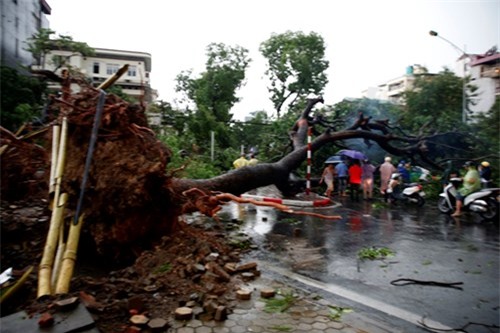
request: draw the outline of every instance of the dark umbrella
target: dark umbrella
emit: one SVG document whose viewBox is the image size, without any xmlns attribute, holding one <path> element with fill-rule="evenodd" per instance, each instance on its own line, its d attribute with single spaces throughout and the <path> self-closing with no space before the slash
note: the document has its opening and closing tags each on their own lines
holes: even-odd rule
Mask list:
<svg viewBox="0 0 500 333">
<path fill-rule="evenodd" d="M 341 150 L 336 154 L 339 155 L 346 156 L 353 159 L 363 160 L 367 159 L 367 156 L 361 152 L 354 150 Z"/>
<path fill-rule="evenodd" d="M 342 161 L 342 157 L 338 155 L 334 155 L 332 156 L 331 156 L 323 163 L 328 164 L 333 164 L 340 163 Z"/>
</svg>

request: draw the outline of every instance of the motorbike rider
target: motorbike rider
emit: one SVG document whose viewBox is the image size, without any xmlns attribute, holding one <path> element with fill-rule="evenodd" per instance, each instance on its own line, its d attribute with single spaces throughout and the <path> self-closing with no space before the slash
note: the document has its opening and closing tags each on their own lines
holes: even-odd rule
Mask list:
<svg viewBox="0 0 500 333">
<path fill-rule="evenodd" d="M 486 161 L 482 161 L 478 168 L 478 169 L 480 176 L 481 182 L 484 188 L 489 187 L 491 180 L 491 170 L 490 163 Z"/>
<path fill-rule="evenodd" d="M 462 187 L 457 191 L 456 200 L 457 198 L 456 205 L 456 210 L 451 216 L 457 217 L 461 215 L 461 209 L 463 205 L 463 201 L 466 196 L 472 193 L 477 191 L 481 189 L 481 184 L 478 170 L 477 170 L 475 165 L 473 161 L 469 161 L 464 164 L 464 167 L 467 171 L 463 179 Z"/>
</svg>

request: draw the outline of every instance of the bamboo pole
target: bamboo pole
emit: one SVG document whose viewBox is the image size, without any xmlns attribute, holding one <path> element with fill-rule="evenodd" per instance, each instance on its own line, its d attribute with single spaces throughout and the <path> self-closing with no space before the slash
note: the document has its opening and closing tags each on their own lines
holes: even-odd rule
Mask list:
<svg viewBox="0 0 500 333">
<path fill-rule="evenodd" d="M 49 194 L 52 194 L 55 190 L 55 173 L 57 164 L 58 150 L 59 143 L 60 137 L 60 126 L 58 125 L 54 125 L 53 127 L 52 146 L 52 150 L 51 165 L 49 183 Z"/>
<path fill-rule="evenodd" d="M 68 198 L 67 193 L 63 193 L 60 197 L 57 205 L 55 205 L 52 215 L 48 234 L 42 259 L 41 259 L 38 276 L 38 289 L 37 296 L 38 298 L 43 296 L 52 294 L 51 279 L 52 281 L 52 270 L 57 244 L 58 234 L 60 230 L 60 224 L 63 223 L 63 214 Z"/>
<path fill-rule="evenodd" d="M 34 266 L 30 266 L 23 274 L 19 280 L 4 293 L 0 296 L 0 304 L 7 300 L 12 294 L 13 294 L 24 284 L 34 268 Z"/>
<path fill-rule="evenodd" d="M 84 214 L 82 214 L 79 219 L 77 224 L 71 224 L 69 231 L 68 239 L 62 262 L 59 276 L 57 280 L 55 291 L 56 294 L 61 294 L 68 293 L 71 279 L 73 274 L 74 266 L 76 261 L 80 232 L 83 224 L 83 220 Z"/>
<path fill-rule="evenodd" d="M 101 89 L 104 90 L 111 86 L 112 85 L 128 70 L 129 65 L 127 64 L 126 64 L 123 66 L 114 74 L 105 81 L 98 86 L 97 89 Z"/>
<path fill-rule="evenodd" d="M 52 290 L 54 290 L 56 285 L 59 274 L 60 274 L 63 255 L 66 249 L 66 244 L 64 241 L 64 223 L 61 223 L 60 227 L 59 236 L 59 240 L 55 257 L 51 279 L 51 286 Z"/>
<path fill-rule="evenodd" d="M 43 296 L 52 294 L 51 282 L 52 270 L 60 228 L 63 218 L 64 209 L 68 199 L 68 195 L 66 193 L 60 194 L 60 190 L 64 168 L 66 154 L 67 132 L 67 118 L 63 116 L 59 147 L 58 151 L 57 166 L 55 172 L 55 184 L 54 205 L 45 246 L 38 273 L 38 285 L 37 296 L 38 298 Z"/>
</svg>

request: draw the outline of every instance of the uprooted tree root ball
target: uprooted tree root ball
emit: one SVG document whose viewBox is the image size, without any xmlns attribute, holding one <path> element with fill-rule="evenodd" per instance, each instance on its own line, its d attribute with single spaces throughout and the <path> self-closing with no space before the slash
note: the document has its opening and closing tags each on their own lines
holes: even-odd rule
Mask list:
<svg viewBox="0 0 500 333">
<path fill-rule="evenodd" d="M 82 242 L 70 294 L 51 296 L 36 300 L 36 273 L 31 274 L 24 286 L 12 298 L 1 304 L 2 316 L 23 310 L 30 314 L 54 312 L 53 304 L 57 301 L 77 296 L 91 313 L 97 328 L 102 332 L 122 332 L 130 325 L 129 321 L 133 313 L 144 313 L 150 318 L 163 318 L 171 323 L 175 309 L 190 302 L 200 308 L 211 299 L 216 299 L 218 305 L 226 307 L 230 312 L 234 305 L 236 291 L 244 282 L 239 275 L 232 275 L 229 281 L 219 268 L 228 265 L 238 266 L 242 254 L 246 251 L 239 246 L 230 246 L 226 237 L 232 227 L 237 229 L 237 225 L 228 221 L 217 222 L 204 217 L 182 227 L 171 235 L 162 237 L 152 249 L 143 251 L 133 262 L 125 266 L 95 256 L 95 252 L 86 241 Z M 3 267 L 14 267 L 16 276 L 28 266 L 35 266 L 39 263 L 45 239 L 50 212 L 47 208 L 47 200 L 35 200 L 28 202 L 12 202 L 7 205 L 2 204 L 1 216 L 2 224 L 2 246 L 1 259 Z M 209 320 L 213 319 L 213 314 L 204 313 L 204 319 Z"/>
</svg>

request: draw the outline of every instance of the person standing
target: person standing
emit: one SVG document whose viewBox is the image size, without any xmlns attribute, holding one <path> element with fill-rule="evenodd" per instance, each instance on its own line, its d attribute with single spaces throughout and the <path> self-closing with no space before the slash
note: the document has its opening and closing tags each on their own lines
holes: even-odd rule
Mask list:
<svg viewBox="0 0 500 333">
<path fill-rule="evenodd" d="M 380 167 L 379 169 L 380 173 L 380 191 L 386 200 L 387 198 L 386 192 L 392 173 L 396 172 L 396 168 L 394 166 L 391 162 L 392 161 L 391 157 L 387 156 L 386 158 L 385 156 L 384 162 Z"/>
<path fill-rule="evenodd" d="M 369 162 L 371 161 L 367 160 L 364 160 L 362 167 L 362 180 L 363 196 L 364 200 L 372 200 L 373 198 L 373 189 L 374 173 L 376 169 L 374 165 Z"/>
<path fill-rule="evenodd" d="M 251 157 L 247 164 L 248 166 L 252 166 L 257 164 L 259 163 L 258 159 L 256 159 L 254 154 L 251 154 Z"/>
<path fill-rule="evenodd" d="M 235 169 L 237 169 L 248 165 L 248 160 L 246 158 L 244 153 L 242 153 L 240 157 L 233 162 L 233 165 Z"/>
<path fill-rule="evenodd" d="M 344 197 L 346 196 L 345 191 L 346 191 L 348 172 L 348 168 L 344 161 L 342 161 L 336 165 L 335 170 L 337 176 L 339 189 L 339 195 Z"/>
<path fill-rule="evenodd" d="M 456 200 L 457 198 L 456 205 L 456 211 L 450 216 L 456 217 L 460 216 L 464 198 L 468 195 L 481 189 L 481 185 L 479 173 L 472 161 L 467 161 L 464 165 L 467 171 L 463 179 L 462 187 L 457 191 Z"/>
<path fill-rule="evenodd" d="M 327 186 L 327 189 L 324 195 L 328 197 L 330 197 L 332 194 L 334 190 L 334 185 L 335 169 L 333 165 L 334 164 L 328 164 L 328 166 L 324 168 L 324 169 L 323 173 L 319 182 L 320 184 L 324 181 Z"/>
<path fill-rule="evenodd" d="M 362 169 L 360 165 L 359 160 L 353 160 L 353 161 L 348 170 L 349 178 L 350 191 L 350 195 L 351 201 L 355 201 L 358 202 L 359 200 L 359 194 L 361 187 Z"/>
</svg>

